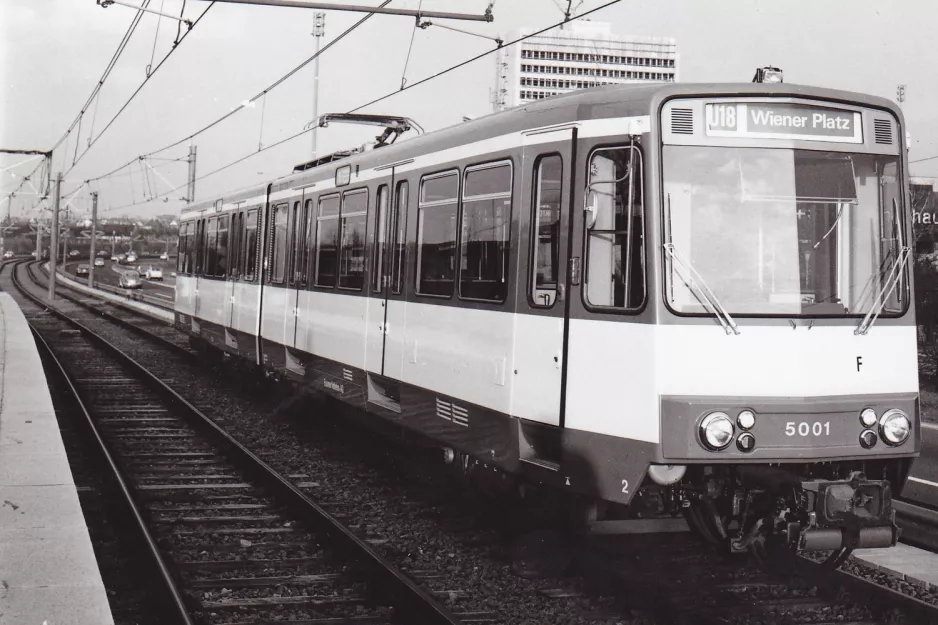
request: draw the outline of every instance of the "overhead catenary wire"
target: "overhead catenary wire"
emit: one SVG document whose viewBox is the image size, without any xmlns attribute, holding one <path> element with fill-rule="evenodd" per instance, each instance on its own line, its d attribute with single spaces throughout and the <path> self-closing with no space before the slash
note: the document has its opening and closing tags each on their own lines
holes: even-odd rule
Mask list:
<svg viewBox="0 0 938 625">
<path fill-rule="evenodd" d="M 183 34 L 177 45 L 170 49 L 167 53 L 151 71 L 101 131 L 81 154 L 76 161 L 65 173 L 69 173 L 82 159 L 121 115 L 133 101 L 143 88 L 172 55 L 178 49 L 178 45 L 184 42 L 207 13 L 216 4 L 213 0 L 198 17 L 194 20 L 192 25 L 187 32 Z"/>
<path fill-rule="evenodd" d="M 138 11 L 132 19 L 130 24 L 122 39 L 107 65 L 101 77 L 93 89 L 91 94 L 88 98 L 71 124 L 66 131 L 52 147 L 50 151 L 57 149 L 62 142 L 67 140 L 69 135 L 78 123 L 80 123 L 81 118 L 97 95 L 112 71 L 127 45 L 143 16 L 143 11 Z M 151 0 L 146 0 L 143 4 L 143 8 L 147 7 Z"/>
<path fill-rule="evenodd" d="M 446 74 L 495 52 L 499 48 L 496 48 L 475 56 L 421 80 L 400 90 L 396 90 L 349 111 L 351 113 L 391 97 L 401 91 L 415 87 Z M 261 149 L 247 154 L 235 160 L 198 177 L 194 180 L 199 181 L 219 173 L 244 161 L 260 153 L 287 143 L 304 135 L 313 129 L 308 128 L 289 136 Z M 622 0 L 611 0 L 606 3 L 562 22 L 555 23 L 538 31 L 525 35 L 506 43 L 502 47 L 513 45 L 557 27 L 562 23 L 567 23 L 584 17 L 620 2 Z M 109 208 L 107 211 L 119 210 L 137 205 L 139 203 L 133 203 Z M 184 186 L 185 184 L 178 186 L 163 194 L 154 197 L 153 200 L 166 196 Z"/>
<path fill-rule="evenodd" d="M 190 141 L 199 135 L 209 130 L 242 110 L 259 99 L 264 97 L 298 72 L 303 68 L 355 30 L 375 14 L 369 13 L 361 18 L 314 54 L 306 59 L 253 97 L 227 113 L 192 133 L 176 141 L 141 156 L 149 158 Z M 90 179 L 91 180 L 100 180 L 108 177 L 131 165 L 141 157 L 138 156 L 104 174 Z M 382 8 L 388 5 L 393 0 L 385 0 L 376 8 Z"/>
<path fill-rule="evenodd" d="M 497 50 L 493 49 L 479 54 L 471 58 L 397 90 L 388 93 L 365 104 L 348 111 L 348 113 L 354 113 L 409 89 L 413 88 L 463 67 L 489 55 Z M 618 3 L 622 0 L 612 0 L 585 12 L 526 35 L 521 36 L 501 46 L 506 47 L 514 45 L 529 38 L 542 34 L 565 23 L 579 19 Z"/>
</svg>

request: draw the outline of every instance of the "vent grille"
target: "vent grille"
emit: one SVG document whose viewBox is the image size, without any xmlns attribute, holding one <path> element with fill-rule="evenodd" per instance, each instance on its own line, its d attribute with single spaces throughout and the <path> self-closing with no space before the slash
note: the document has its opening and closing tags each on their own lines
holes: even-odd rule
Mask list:
<svg viewBox="0 0 938 625">
<path fill-rule="evenodd" d="M 354 381 L 353 372 L 347 368 L 343 368 L 343 378 L 347 381 Z"/>
<path fill-rule="evenodd" d="M 892 124 L 890 120 L 884 119 L 874 119 L 874 128 L 875 142 L 878 144 L 886 144 L 888 145 L 893 143 L 892 130 Z"/>
<path fill-rule="evenodd" d="M 438 399 L 436 399 L 436 408 L 437 416 L 446 420 L 465 427 L 469 427 L 468 414 L 468 410 L 455 404 Z"/>
<path fill-rule="evenodd" d="M 694 134 L 694 118 L 692 109 L 675 108 L 671 110 L 671 131 L 675 134 Z"/>
</svg>

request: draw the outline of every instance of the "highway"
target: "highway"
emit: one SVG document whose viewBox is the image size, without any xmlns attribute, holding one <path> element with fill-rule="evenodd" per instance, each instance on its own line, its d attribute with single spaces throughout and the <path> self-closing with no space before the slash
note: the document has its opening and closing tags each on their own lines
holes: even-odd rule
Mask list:
<svg viewBox="0 0 938 625">
<path fill-rule="evenodd" d="M 151 264 L 163 269 L 163 281 L 148 281 L 144 278 L 141 290 L 148 295 L 158 298 L 171 306 L 174 300 L 175 279 L 170 273 L 176 270 L 174 260 L 162 261 L 157 258 L 142 258 L 134 265 L 121 265 L 104 258 L 104 267 L 95 267 L 95 283 L 101 283 L 116 287 L 118 286 L 120 272 L 135 269 L 141 265 Z M 68 275 L 79 282 L 86 283 L 87 279 L 83 276 L 75 277 L 75 270 L 79 264 L 89 264 L 88 259 L 68 260 L 65 270 Z"/>
</svg>

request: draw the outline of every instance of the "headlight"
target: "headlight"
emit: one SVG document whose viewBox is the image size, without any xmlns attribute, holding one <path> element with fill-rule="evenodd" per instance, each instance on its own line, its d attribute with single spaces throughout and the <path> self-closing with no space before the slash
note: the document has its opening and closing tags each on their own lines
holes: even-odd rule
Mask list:
<svg viewBox="0 0 938 625">
<path fill-rule="evenodd" d="M 740 412 L 737 418 L 737 424 L 741 429 L 746 430 L 750 430 L 755 424 L 755 417 L 754 413 L 750 410 L 745 410 Z"/>
<path fill-rule="evenodd" d="M 722 412 L 713 412 L 705 417 L 700 426 L 700 437 L 705 446 L 712 450 L 721 450 L 727 447 L 732 440 L 734 432 L 734 426 L 728 415 Z"/>
<path fill-rule="evenodd" d="M 877 420 L 876 412 L 871 408 L 866 408 L 861 412 L 860 417 L 861 424 L 866 428 L 870 428 L 874 426 Z"/>
<path fill-rule="evenodd" d="M 883 416 L 880 422 L 880 431 L 882 439 L 889 445 L 899 445 L 905 442 L 908 438 L 911 432 L 911 422 L 907 415 L 900 409 L 889 409 Z"/>
</svg>

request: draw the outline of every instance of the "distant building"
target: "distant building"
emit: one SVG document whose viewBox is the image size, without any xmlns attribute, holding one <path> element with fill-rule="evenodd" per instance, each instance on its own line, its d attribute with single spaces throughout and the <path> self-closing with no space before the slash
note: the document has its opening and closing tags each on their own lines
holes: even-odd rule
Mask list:
<svg viewBox="0 0 938 625">
<path fill-rule="evenodd" d="M 524 104 L 539 99 L 575 90 L 613 84 L 656 82 L 673 82 L 678 80 L 678 57 L 676 40 L 672 38 L 644 37 L 612 34 L 608 23 L 584 21 L 574 21 L 566 25 L 529 38 L 514 46 L 501 49 L 496 61 L 496 86 L 493 102 L 496 111 Z M 533 29 L 523 29 L 508 37 L 509 41 L 531 33 Z"/>
</svg>

